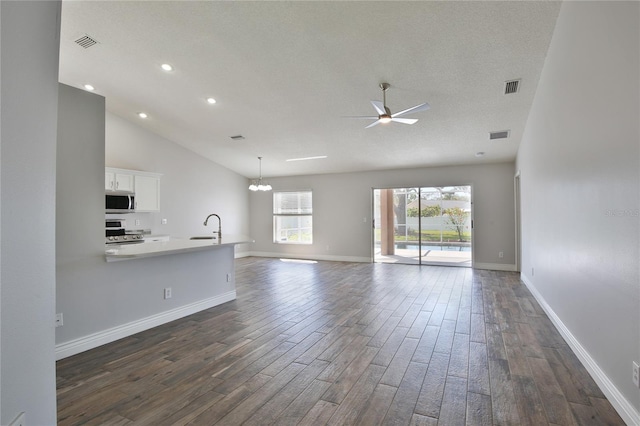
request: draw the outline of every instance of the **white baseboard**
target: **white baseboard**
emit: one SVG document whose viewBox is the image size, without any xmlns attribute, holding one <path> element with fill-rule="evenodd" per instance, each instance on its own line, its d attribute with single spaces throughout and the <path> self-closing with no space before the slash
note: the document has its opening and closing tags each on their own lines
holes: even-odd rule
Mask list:
<svg viewBox="0 0 640 426">
<path fill-rule="evenodd" d="M 220 295 L 183 306 L 138 320 L 66 342 L 56 345 L 55 351 L 56 361 L 97 347 L 137 333 L 195 313 L 236 299 L 236 291 L 234 290 Z"/>
<path fill-rule="evenodd" d="M 372 259 L 368 257 L 348 256 L 322 255 L 295 255 L 271 252 L 257 252 L 246 252 L 242 253 L 242 257 L 254 256 L 258 257 L 279 258 L 289 258 L 307 260 L 336 261 L 345 262 L 371 263 Z M 476 263 L 472 266 L 476 269 L 494 270 L 503 271 L 517 271 L 516 265 L 512 264 L 482 263 Z M 442 265 L 451 266 L 450 264 L 442 263 Z"/>
<path fill-rule="evenodd" d="M 368 257 L 346 256 L 324 255 L 308 255 L 292 254 L 268 252 L 248 252 L 248 256 L 275 258 L 300 259 L 305 260 L 335 261 L 344 262 L 348 262 L 371 263 L 372 259 Z"/>
<path fill-rule="evenodd" d="M 578 340 L 564 324 L 547 303 L 525 274 L 521 274 L 521 279 L 538 302 L 564 339 L 584 366 L 605 395 L 625 422 L 629 425 L 640 425 L 640 414 L 618 389 Z"/>
<path fill-rule="evenodd" d="M 476 262 L 473 265 L 473 269 L 493 270 L 500 271 L 512 271 L 512 272 L 517 270 L 516 264 L 508 264 L 486 263 L 482 263 Z"/>
</svg>

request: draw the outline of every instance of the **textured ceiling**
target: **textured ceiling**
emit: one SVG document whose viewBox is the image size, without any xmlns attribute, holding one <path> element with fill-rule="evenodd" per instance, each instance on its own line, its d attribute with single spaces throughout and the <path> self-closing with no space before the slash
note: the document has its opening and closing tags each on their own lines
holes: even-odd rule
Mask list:
<svg viewBox="0 0 640 426">
<path fill-rule="evenodd" d="M 257 177 L 257 156 L 262 156 L 264 177 L 505 161 L 514 160 L 560 7 L 559 2 L 281 2 L 63 1 L 60 64 L 60 82 L 77 87 L 90 83 L 106 98 L 107 110 L 248 177 Z M 432 109 L 409 116 L 420 120 L 412 125 L 393 123 L 365 129 L 370 121 L 348 119 L 344 116 L 376 115 L 369 101 L 382 99 L 379 83 L 390 82 L 387 103 L 393 113 L 427 101 Z M 519 93 L 503 95 L 505 80 L 522 79 Z M 73 41 L 86 33 L 99 43 L 85 50 Z M 489 141 L 487 132 L 510 129 L 509 139 Z M 327 159 L 286 163 L 288 158 L 328 155 Z M 162 63 L 171 63 L 175 69 L 170 74 L 159 69 Z M 137 111 L 146 111 L 150 117 L 143 121 L 136 116 Z M 208 95 L 218 100 L 214 106 L 206 103 Z M 229 137 L 240 134 L 246 138 L 236 142 Z M 475 157 L 480 150 L 487 155 Z"/>
</svg>

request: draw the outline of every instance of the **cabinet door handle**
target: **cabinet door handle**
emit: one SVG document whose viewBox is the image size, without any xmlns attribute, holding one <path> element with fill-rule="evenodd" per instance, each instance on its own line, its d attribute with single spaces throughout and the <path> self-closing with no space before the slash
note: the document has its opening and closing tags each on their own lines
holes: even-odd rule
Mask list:
<svg viewBox="0 0 640 426">
<path fill-rule="evenodd" d="M 119 182 L 117 181 L 116 181 L 116 188 L 117 190 L 119 186 Z"/>
</svg>

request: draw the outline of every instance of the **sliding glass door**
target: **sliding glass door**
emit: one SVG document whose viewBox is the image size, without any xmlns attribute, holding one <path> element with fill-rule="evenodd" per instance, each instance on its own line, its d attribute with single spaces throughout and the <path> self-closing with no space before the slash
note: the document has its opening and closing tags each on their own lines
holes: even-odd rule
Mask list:
<svg viewBox="0 0 640 426">
<path fill-rule="evenodd" d="M 457 266 L 472 266 L 472 207 L 470 186 L 436 187 L 373 189 L 374 209 L 374 261 L 390 263 L 452 265 Z"/>
</svg>

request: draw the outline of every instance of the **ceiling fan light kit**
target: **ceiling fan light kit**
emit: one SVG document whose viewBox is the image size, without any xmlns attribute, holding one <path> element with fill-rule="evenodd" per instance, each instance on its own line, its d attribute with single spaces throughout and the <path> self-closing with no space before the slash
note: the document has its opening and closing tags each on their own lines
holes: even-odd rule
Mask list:
<svg viewBox="0 0 640 426">
<path fill-rule="evenodd" d="M 378 115 L 376 116 L 368 116 L 348 117 L 346 118 L 367 119 L 376 120 L 364 128 L 370 128 L 380 124 L 386 124 L 392 122 L 396 122 L 410 125 L 416 123 L 419 119 L 399 118 L 402 116 L 415 113 L 429 109 L 430 105 L 426 102 L 404 110 L 392 114 L 386 103 L 386 91 L 391 87 L 389 83 L 384 82 L 379 85 L 383 93 L 383 102 L 377 101 L 371 101 L 371 103 Z"/>
</svg>

